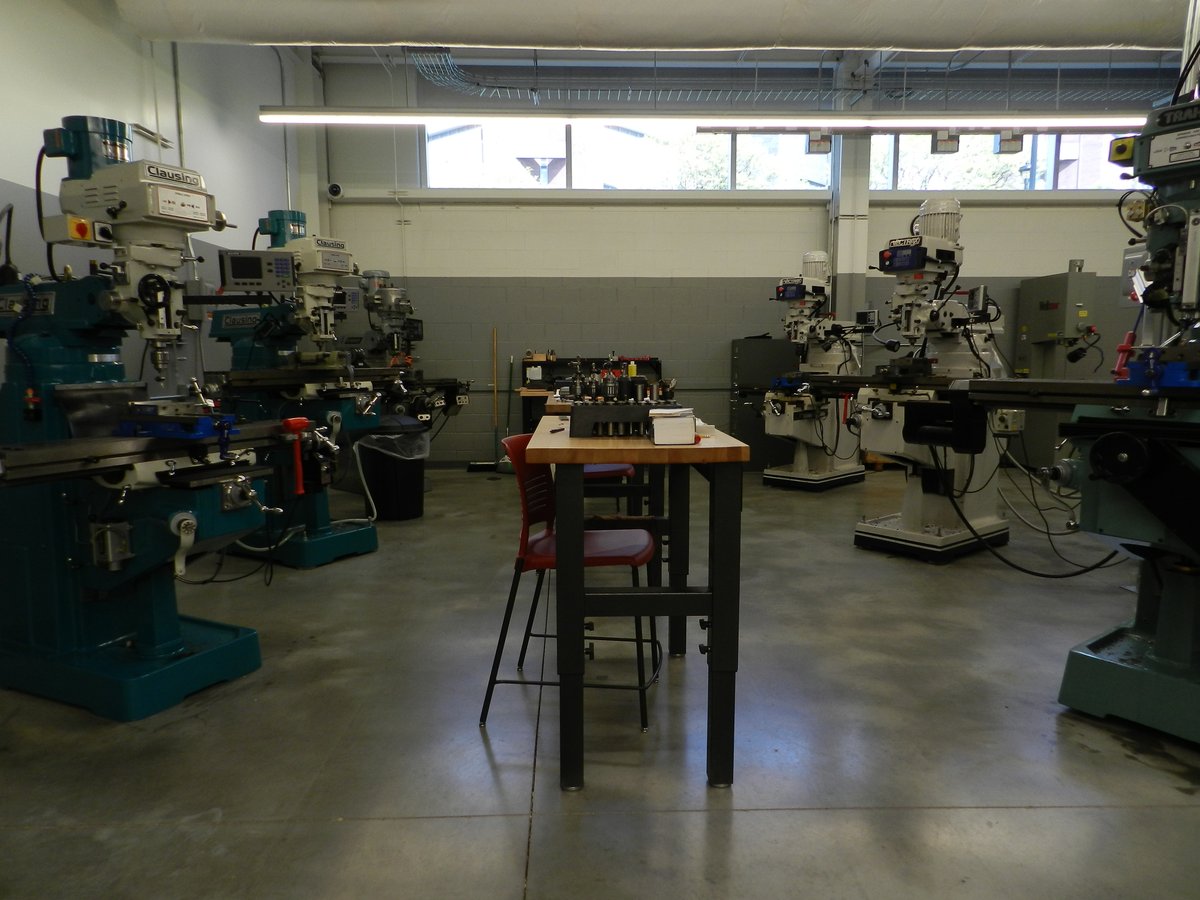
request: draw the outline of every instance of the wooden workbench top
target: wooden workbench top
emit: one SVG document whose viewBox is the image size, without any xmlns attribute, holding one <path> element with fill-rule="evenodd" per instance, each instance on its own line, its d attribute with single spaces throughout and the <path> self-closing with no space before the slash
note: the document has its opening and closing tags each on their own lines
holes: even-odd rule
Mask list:
<svg viewBox="0 0 1200 900">
<path fill-rule="evenodd" d="M 526 450 L 526 459 L 532 463 L 567 464 L 600 463 L 653 464 L 746 462 L 751 457 L 748 445 L 720 431 L 710 436 L 703 436 L 698 443 L 690 445 L 654 445 L 648 437 L 633 437 L 573 438 L 569 436 L 569 416 L 546 415 L 542 418 Z"/>
</svg>

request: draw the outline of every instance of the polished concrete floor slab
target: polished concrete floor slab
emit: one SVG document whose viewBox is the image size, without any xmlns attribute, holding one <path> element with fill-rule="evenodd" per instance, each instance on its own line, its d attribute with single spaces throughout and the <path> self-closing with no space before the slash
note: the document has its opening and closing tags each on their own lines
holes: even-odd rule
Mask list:
<svg viewBox="0 0 1200 900">
<path fill-rule="evenodd" d="M 1127 723 L 1096 720 L 1065 709 L 1054 701 L 1067 650 L 1131 614 L 1130 565 L 1056 581 L 1034 579 L 980 553 L 943 567 L 853 548 L 853 522 L 898 509 L 903 472 L 870 472 L 865 483 L 818 495 L 764 486 L 748 473 L 743 518 L 743 598 L 735 784 L 725 791 L 705 785 L 705 663 L 694 622 L 687 656 L 668 660 L 650 699 L 650 730 L 642 734 L 633 692 L 586 692 L 586 789 L 559 791 L 556 692 L 532 687 L 499 686 L 486 729 L 478 728 L 479 708 L 509 580 L 518 527 L 515 485 L 504 475 L 432 469 L 423 518 L 380 523 L 380 552 L 309 571 L 255 571 L 248 560 L 227 559 L 215 584 L 179 586 L 184 612 L 259 629 L 263 668 L 140 722 L 119 724 L 36 697 L 0 690 L 0 897 L 366 897 L 611 898 L 661 895 L 705 897 L 1194 897 L 1200 877 L 1194 837 L 1200 824 L 1200 746 Z M 1040 536 L 1015 523 L 1008 556 L 1038 570 L 1066 569 Z M 599 643 L 588 677 L 621 680 L 633 674 L 629 648 Z M 1092 538 L 1059 538 L 1059 552 L 1082 563 L 1104 555 Z M 554 672 L 553 649 L 539 646 L 526 674 Z M 692 578 L 703 582 L 703 524 L 698 522 Z M 335 492 L 336 514 L 359 515 L 359 498 Z M 201 559 L 187 577 L 198 582 L 215 571 L 213 559 Z"/>
</svg>

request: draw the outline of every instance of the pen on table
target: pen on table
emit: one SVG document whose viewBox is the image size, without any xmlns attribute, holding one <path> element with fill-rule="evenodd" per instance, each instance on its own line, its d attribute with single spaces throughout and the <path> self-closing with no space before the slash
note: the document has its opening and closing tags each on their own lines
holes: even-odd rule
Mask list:
<svg viewBox="0 0 1200 900">
<path fill-rule="evenodd" d="M 556 427 L 558 428 L 554 428 L 550 429 L 550 433 L 556 433 L 561 432 L 565 430 L 564 427 Z"/>
</svg>

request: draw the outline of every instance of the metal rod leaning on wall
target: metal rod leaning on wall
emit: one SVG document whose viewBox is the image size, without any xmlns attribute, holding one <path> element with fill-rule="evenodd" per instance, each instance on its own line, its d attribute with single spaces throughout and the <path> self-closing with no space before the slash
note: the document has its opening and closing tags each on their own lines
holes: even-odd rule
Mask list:
<svg viewBox="0 0 1200 900">
<path fill-rule="evenodd" d="M 491 352 L 492 356 L 492 418 L 494 442 L 493 449 L 493 457 L 497 460 L 501 459 L 499 439 L 498 383 L 498 356 L 497 341 L 498 329 L 494 325 L 491 332 L 492 342 Z"/>
<path fill-rule="evenodd" d="M 505 437 L 511 436 L 512 431 L 512 413 L 513 397 L 515 392 L 514 375 L 514 356 L 510 353 L 506 395 L 506 410 L 504 424 L 504 429 Z"/>
</svg>

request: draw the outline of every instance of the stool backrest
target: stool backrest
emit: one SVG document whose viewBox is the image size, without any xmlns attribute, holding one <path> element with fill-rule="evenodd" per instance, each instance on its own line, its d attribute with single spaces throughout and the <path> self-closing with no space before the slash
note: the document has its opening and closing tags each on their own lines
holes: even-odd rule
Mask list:
<svg viewBox="0 0 1200 900">
<path fill-rule="evenodd" d="M 526 461 L 526 448 L 533 434 L 523 434 L 506 437 L 501 442 L 513 467 L 519 488 L 522 516 L 522 525 L 520 553 L 523 557 L 528 544 L 531 527 L 543 522 L 547 533 L 553 531 L 556 508 L 555 489 L 552 470 L 549 464 L 531 464 Z"/>
</svg>

